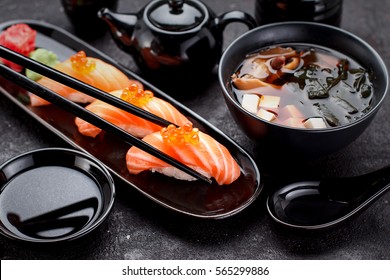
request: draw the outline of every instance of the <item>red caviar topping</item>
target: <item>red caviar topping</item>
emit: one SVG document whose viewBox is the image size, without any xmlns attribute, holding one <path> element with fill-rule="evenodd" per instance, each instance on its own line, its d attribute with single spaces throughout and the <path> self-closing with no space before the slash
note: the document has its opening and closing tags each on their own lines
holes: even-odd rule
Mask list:
<svg viewBox="0 0 390 280">
<path fill-rule="evenodd" d="M 130 103 L 136 106 L 141 107 L 147 104 L 154 96 L 154 94 L 149 90 L 144 90 L 141 88 L 135 83 L 133 83 L 127 88 L 123 90 L 121 95 L 120 97 L 121 99 Z"/>
<path fill-rule="evenodd" d="M 181 127 L 177 127 L 173 125 L 169 125 L 168 127 L 164 128 L 161 129 L 160 133 L 163 139 L 164 143 L 170 143 L 178 145 L 187 144 L 195 144 L 199 143 L 199 129 L 193 127 L 191 123 L 188 123 Z"/>
<path fill-rule="evenodd" d="M 96 63 L 86 57 L 86 53 L 83 51 L 79 51 L 79 52 L 75 54 L 70 57 L 70 60 L 72 64 L 72 68 L 77 71 L 85 73 L 88 73 L 92 71 L 96 68 Z"/>
</svg>

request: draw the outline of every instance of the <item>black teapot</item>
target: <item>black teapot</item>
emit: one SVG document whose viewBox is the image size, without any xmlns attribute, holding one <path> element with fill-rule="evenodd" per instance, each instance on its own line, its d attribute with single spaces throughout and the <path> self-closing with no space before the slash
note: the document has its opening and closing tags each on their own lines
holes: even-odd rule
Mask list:
<svg viewBox="0 0 390 280">
<path fill-rule="evenodd" d="M 223 41 L 223 31 L 227 24 L 234 22 L 241 22 L 247 25 L 250 29 L 256 26 L 255 20 L 249 15 L 240 11 L 232 11 L 216 16 L 203 2 L 196 0 L 153 0 L 137 13 L 120 14 L 113 12 L 106 8 L 99 11 L 98 16 L 107 22 L 114 40 L 121 49 L 132 55 L 140 69 L 147 74 L 151 74 L 159 79 L 178 80 L 187 80 L 205 74 L 209 74 L 221 56 Z"/>
</svg>

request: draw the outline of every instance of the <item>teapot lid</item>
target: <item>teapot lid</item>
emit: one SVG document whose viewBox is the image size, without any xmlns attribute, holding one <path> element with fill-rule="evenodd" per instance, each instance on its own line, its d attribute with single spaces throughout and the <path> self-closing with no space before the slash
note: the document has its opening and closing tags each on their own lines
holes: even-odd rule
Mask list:
<svg viewBox="0 0 390 280">
<path fill-rule="evenodd" d="M 167 1 L 154 1 L 154 5 L 150 6 L 147 13 L 147 17 L 152 24 L 158 28 L 166 31 L 175 32 L 179 32 L 186 31 L 192 29 L 201 24 L 204 20 L 206 16 L 206 9 L 193 1 L 175 0 L 169 0 Z"/>
</svg>

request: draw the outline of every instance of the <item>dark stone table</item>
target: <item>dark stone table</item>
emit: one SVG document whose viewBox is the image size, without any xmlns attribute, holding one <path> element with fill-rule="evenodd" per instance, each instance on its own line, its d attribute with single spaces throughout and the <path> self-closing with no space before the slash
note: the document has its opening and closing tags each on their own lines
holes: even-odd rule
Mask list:
<svg viewBox="0 0 390 280">
<path fill-rule="evenodd" d="M 390 259 L 390 193 L 384 196 L 365 212 L 343 226 L 321 232 L 291 232 L 276 226 L 265 211 L 265 195 L 271 189 L 293 180 L 304 179 L 308 176 L 351 176 L 371 171 L 390 163 L 390 98 L 386 99 L 381 109 L 371 125 L 354 143 L 337 153 L 314 159 L 302 159 L 267 151 L 267 147 L 257 145 L 242 134 L 231 117 L 221 96 L 215 72 L 210 83 L 195 97 L 181 101 L 186 105 L 218 127 L 252 154 L 261 168 L 265 186 L 265 193 L 242 213 L 227 219 L 219 220 L 202 220 L 181 215 L 161 207 L 134 190 L 124 190 L 128 186 L 118 185 L 118 193 L 113 210 L 106 223 L 86 239 L 61 246 L 28 246 L 0 237 L 0 259 L 7 259 Z M 0 94 L 0 163 L 22 152 L 44 147 L 69 147 L 65 143 L 27 115 L 4 96 Z M 390 1 L 345 0 L 341 27 L 363 38 L 377 50 L 389 66 L 390 64 L 390 26 Z M 25 18 L 43 20 L 72 32 L 72 27 L 58 1 L 1 0 L 0 5 L 0 21 Z M 138 72 L 133 60 L 117 48 L 108 33 L 103 37 L 90 41 L 92 45 L 122 62 L 132 70 Z M 217 14 L 234 9 L 238 9 L 254 14 L 254 0 L 217 0 L 205 1 Z M 242 24 L 231 24 L 225 31 L 225 46 L 247 29 Z M 148 1 L 128 1 L 120 0 L 118 10 L 124 12 L 135 12 Z"/>
</svg>

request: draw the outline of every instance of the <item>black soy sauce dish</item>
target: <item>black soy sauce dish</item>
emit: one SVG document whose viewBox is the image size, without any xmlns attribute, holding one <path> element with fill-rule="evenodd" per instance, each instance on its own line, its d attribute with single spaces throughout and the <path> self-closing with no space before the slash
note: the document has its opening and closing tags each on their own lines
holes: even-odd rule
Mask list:
<svg viewBox="0 0 390 280">
<path fill-rule="evenodd" d="M 267 209 L 271 217 L 279 224 L 292 229 L 313 230 L 325 229 L 334 227 L 348 221 L 366 209 L 370 205 L 384 194 L 390 189 L 390 166 L 388 166 L 370 173 L 354 177 L 331 178 L 318 181 L 306 181 L 293 183 L 279 189 L 270 195 L 267 200 Z"/>
<path fill-rule="evenodd" d="M 85 153 L 65 148 L 48 148 L 31 151 L 17 156 L 0 165 L 0 233 L 5 236 L 14 240 L 36 243 L 52 243 L 74 240 L 84 236 L 96 229 L 106 219 L 112 208 L 114 202 L 115 192 L 114 182 L 109 172 L 100 162 Z"/>
</svg>

